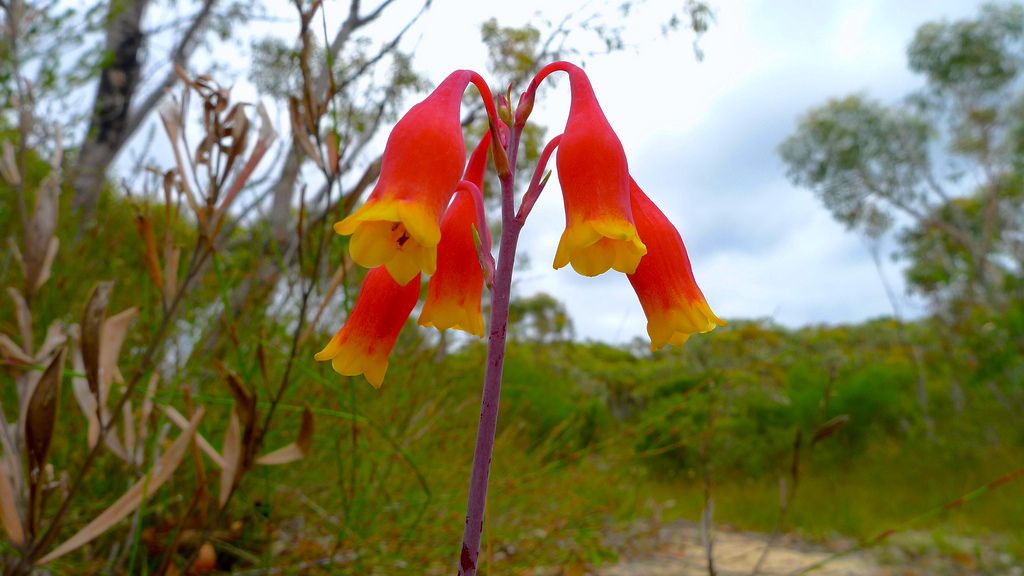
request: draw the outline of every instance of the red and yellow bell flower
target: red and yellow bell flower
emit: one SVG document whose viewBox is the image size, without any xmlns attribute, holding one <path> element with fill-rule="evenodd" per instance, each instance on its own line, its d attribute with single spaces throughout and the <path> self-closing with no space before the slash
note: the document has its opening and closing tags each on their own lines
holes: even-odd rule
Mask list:
<svg viewBox="0 0 1024 576">
<path fill-rule="evenodd" d="M 567 62 L 556 62 L 543 67 L 531 84 L 532 88 L 551 72 L 558 70 L 568 73 L 571 87 L 571 101 L 569 114 L 556 157 L 556 164 L 565 207 L 566 227 L 559 242 L 553 264 L 557 270 L 569 263 L 579 274 L 594 277 L 611 269 L 626 273 L 633 273 L 646 250 L 634 224 L 629 197 L 629 175 L 626 157 L 620 141 L 602 111 L 589 80 L 583 70 Z"/>
<path fill-rule="evenodd" d="M 387 370 L 389 355 L 419 296 L 421 273 L 431 275 L 419 324 L 443 330 L 453 328 L 483 337 L 482 293 L 495 271 L 481 190 L 489 147 L 493 147 L 495 167 L 503 186 L 503 252 L 506 240 L 513 249 L 526 216 L 546 181 L 542 176 L 552 150 L 557 147 L 556 161 L 567 221 L 554 258 L 555 269 L 570 264 L 578 273 L 592 277 L 612 269 L 626 273 L 646 314 L 652 350 L 684 343 L 690 334 L 709 331 L 725 323 L 712 312 L 695 281 L 683 242 L 674 226 L 631 179 L 622 145 L 604 114 L 584 71 L 568 62 L 554 62 L 538 72 L 516 110 L 512 127 L 500 121 L 487 85 L 476 72 L 455 71 L 399 121 L 387 140 L 378 182 L 363 207 L 335 225 L 338 234 L 349 235 L 352 260 L 370 269 L 352 312 L 343 327 L 315 357 L 320 361 L 330 360 L 334 369 L 344 375 L 363 375 L 378 388 Z M 510 208 L 515 200 L 510 187 L 516 139 L 522 134 L 539 83 L 555 70 L 568 73 L 571 87 L 571 107 L 564 132 L 547 145 L 517 215 Z M 487 108 L 490 131 L 474 151 L 464 175 L 465 148 L 459 114 L 463 93 L 471 81 L 479 88 Z M 504 260 L 495 280 L 493 300 L 507 307 L 513 260 Z M 511 111 L 503 107 L 505 121 L 511 121 Z"/>
<path fill-rule="evenodd" d="M 633 217 L 641 239 L 647 247 L 647 253 L 641 260 L 634 273 L 628 275 L 648 320 L 647 326 L 652 351 L 668 345 L 682 346 L 691 334 L 708 332 L 726 323 L 712 312 L 695 280 L 685 246 L 677 230 L 659 208 L 649 199 L 635 182 L 630 178 L 630 195 Z"/>
<path fill-rule="evenodd" d="M 484 333 L 484 322 L 481 309 L 481 301 L 485 278 L 479 250 L 488 255 L 492 244 L 483 214 L 481 190 L 490 142 L 489 135 L 485 135 L 471 156 L 464 181 L 444 214 L 441 225 L 441 239 L 438 246 L 437 267 L 429 282 L 426 300 L 419 319 L 419 325 L 445 330 L 452 328 L 482 337 Z"/>
<path fill-rule="evenodd" d="M 398 284 L 384 267 L 376 267 L 367 273 L 354 306 L 344 325 L 321 351 L 313 357 L 318 361 L 331 361 L 333 369 L 342 375 L 353 376 L 361 374 L 376 388 L 381 387 L 388 365 L 388 358 L 402 328 L 416 304 L 420 290 L 420 278 L 418 273 L 404 284 Z"/>
<path fill-rule="evenodd" d="M 439 222 L 462 175 L 466 154 L 459 113 L 463 93 L 475 73 L 462 69 L 451 74 L 425 99 L 413 107 L 397 124 L 389 136 L 382 159 L 381 174 L 375 187 L 364 205 L 334 226 L 339 235 L 351 235 L 350 252 L 353 261 L 365 267 L 384 266 L 398 284 L 404 285 L 420 272 L 433 274 L 436 267 L 437 247 L 441 237 Z"/>
</svg>

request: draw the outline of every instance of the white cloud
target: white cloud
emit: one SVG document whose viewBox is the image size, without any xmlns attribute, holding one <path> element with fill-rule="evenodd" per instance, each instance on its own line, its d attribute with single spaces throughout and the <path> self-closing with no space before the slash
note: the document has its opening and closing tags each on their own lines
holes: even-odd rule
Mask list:
<svg viewBox="0 0 1024 576">
<path fill-rule="evenodd" d="M 794 188 L 786 180 L 774 147 L 792 131 L 801 112 L 830 98 L 861 91 L 892 102 L 921 84 L 905 67 L 905 47 L 921 22 L 974 14 L 981 2 L 953 0 L 893 4 L 872 0 L 825 2 L 817 0 L 716 1 L 716 21 L 702 43 L 707 60 L 697 63 L 687 33 L 663 37 L 660 32 L 662 12 L 641 7 L 627 24 L 633 47 L 612 55 L 587 58 L 587 69 L 605 111 L 624 143 L 635 178 L 678 226 L 688 246 L 697 278 L 714 309 L 724 317 L 772 317 L 785 324 L 856 321 L 892 311 L 864 242 L 835 223 L 808 190 Z M 528 223 L 520 246 L 531 267 L 520 272 L 515 285 L 522 294 L 545 290 L 566 303 L 581 337 L 620 342 L 645 333 L 645 318 L 626 279 L 614 272 L 595 279 L 581 278 L 570 270 L 553 271 L 549 266 L 564 222 L 559 191 L 554 178 Z M 415 53 L 414 65 L 436 84 L 455 68 L 473 68 L 486 76 L 486 50 L 480 41 L 480 23 L 493 16 L 508 27 L 560 18 L 574 4 L 535 0 L 501 3 L 465 1 L 435 3 L 403 47 Z M 568 108 L 568 86 L 563 82 L 539 101 L 534 115 L 558 134 Z M 400 2 L 380 21 L 380 29 L 391 35 L 417 11 L 419 2 Z M 238 96 L 255 97 L 251 85 L 244 80 L 244 49 L 238 61 Z M 328 25 L 340 23 L 346 4 L 328 3 Z M 899 271 L 887 264 L 886 274 L 902 292 Z M 282 0 L 282 14 L 292 13 Z"/>
</svg>

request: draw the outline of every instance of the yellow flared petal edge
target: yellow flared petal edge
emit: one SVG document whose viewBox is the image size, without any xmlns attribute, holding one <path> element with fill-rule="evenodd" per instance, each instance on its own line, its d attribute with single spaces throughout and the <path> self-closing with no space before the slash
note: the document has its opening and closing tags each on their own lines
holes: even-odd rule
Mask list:
<svg viewBox="0 0 1024 576">
<path fill-rule="evenodd" d="M 430 213 L 426 206 L 410 202 L 401 202 L 398 209 L 400 220 L 410 235 L 417 243 L 426 248 L 436 248 L 440 241 L 441 233 L 437 216 Z"/>
<path fill-rule="evenodd" d="M 334 224 L 333 228 L 338 235 L 351 235 L 359 228 L 360 223 L 372 221 L 380 221 L 397 222 L 401 221 L 400 210 L 400 203 L 394 200 L 386 201 L 369 200 L 354 212 L 342 220 Z"/>
<path fill-rule="evenodd" d="M 682 346 L 692 334 L 709 332 L 718 326 L 725 326 L 727 322 L 716 316 L 705 300 L 698 300 L 663 312 L 649 319 L 647 328 L 651 343 L 651 350 L 656 351 L 668 345 Z"/>
<path fill-rule="evenodd" d="M 477 311 L 468 309 L 451 300 L 438 300 L 425 304 L 418 321 L 419 325 L 426 327 L 432 327 L 439 330 L 456 329 L 480 337 L 484 336 L 484 321 L 481 313 Z"/>
<path fill-rule="evenodd" d="M 349 246 L 349 251 L 353 261 L 366 268 L 376 268 L 404 255 L 409 250 L 400 250 L 392 235 L 392 223 L 384 221 L 361 222 L 352 235 Z"/>
<path fill-rule="evenodd" d="M 412 203 L 400 201 L 375 201 L 371 200 L 349 216 L 333 226 L 338 235 L 351 235 L 350 251 L 353 261 L 364 267 L 370 268 L 385 265 L 397 283 L 404 285 L 421 271 L 429 275 L 436 271 L 436 248 L 440 239 L 440 230 L 436 221 L 425 207 Z M 411 237 L 401 249 L 394 241 L 392 227 L 394 222 L 400 222 Z"/>
<path fill-rule="evenodd" d="M 332 367 L 337 373 L 347 376 L 354 376 L 363 375 L 374 388 L 380 388 L 388 367 L 388 359 L 386 355 L 367 353 L 366 348 L 352 341 L 343 342 L 336 336 L 328 343 L 326 347 L 313 357 L 318 361 L 331 361 Z"/>
<path fill-rule="evenodd" d="M 414 240 L 424 247 L 436 247 L 441 237 L 440 228 L 436 216 L 432 214 L 427 207 L 417 203 L 399 200 L 370 200 L 354 212 L 342 220 L 334 224 L 334 231 L 340 235 L 352 235 L 357 231 L 362 223 L 378 221 L 393 222 L 401 222 Z"/>
<path fill-rule="evenodd" d="M 566 228 L 559 243 L 553 265 L 556 270 L 570 263 L 574 270 L 585 276 L 596 276 L 611 269 L 628 274 L 634 273 L 641 259 L 647 252 L 646 247 L 639 238 L 633 225 L 624 220 L 595 220 L 575 224 Z"/>
<path fill-rule="evenodd" d="M 392 257 L 383 263 L 389 273 L 396 283 L 403 286 L 409 283 L 421 271 L 428 274 L 433 274 L 436 268 L 436 248 L 434 249 L 413 245 L 409 242 L 404 250 L 396 250 Z M 361 264 L 353 252 L 353 260 Z"/>
</svg>

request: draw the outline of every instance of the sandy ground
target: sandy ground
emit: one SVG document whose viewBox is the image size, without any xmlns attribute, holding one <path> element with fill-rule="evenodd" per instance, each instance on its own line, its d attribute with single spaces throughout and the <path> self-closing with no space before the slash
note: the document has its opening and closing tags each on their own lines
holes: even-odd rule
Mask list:
<svg viewBox="0 0 1024 576">
<path fill-rule="evenodd" d="M 676 524 L 662 528 L 653 536 L 654 547 L 596 573 L 600 576 L 686 576 L 708 574 L 707 558 L 702 540 L 696 526 Z M 713 543 L 715 571 L 719 576 L 750 575 L 766 547 L 769 539 L 764 535 L 720 531 L 715 533 Z M 765 576 L 796 574 L 824 559 L 835 555 L 835 551 L 810 548 L 780 539 L 771 547 L 759 573 Z M 817 576 L 860 576 L 888 574 L 889 570 L 879 567 L 868 554 L 857 553 L 837 558 L 812 572 Z"/>
<path fill-rule="evenodd" d="M 838 555 L 855 544 L 848 540 L 836 540 L 825 547 L 811 545 L 792 538 L 780 538 L 771 546 L 759 572 L 763 576 L 801 575 L 827 576 L 1024 576 L 1024 563 L 1004 551 L 1001 537 L 971 539 L 947 535 L 942 538 L 942 552 L 937 550 L 935 535 L 921 531 L 895 534 L 883 546 L 870 550 Z M 694 523 L 681 522 L 655 527 L 653 523 L 641 522 L 628 530 L 610 535 L 608 545 L 620 551 L 620 562 L 593 570 L 589 574 L 594 576 L 704 576 L 709 574 L 707 557 L 699 530 Z M 719 576 L 751 576 L 769 541 L 769 535 L 718 530 L 714 533 L 713 554 L 715 573 Z"/>
</svg>

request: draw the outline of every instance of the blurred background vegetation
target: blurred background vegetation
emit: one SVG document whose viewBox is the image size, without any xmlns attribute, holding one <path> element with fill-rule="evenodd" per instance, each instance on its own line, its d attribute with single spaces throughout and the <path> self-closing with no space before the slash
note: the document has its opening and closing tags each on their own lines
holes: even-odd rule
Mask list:
<svg viewBox="0 0 1024 576">
<path fill-rule="evenodd" d="M 0 307 L 0 369 L 4 457 L 0 480 L 5 570 L 23 575 L 39 564 L 54 574 L 186 572 L 408 574 L 449 574 L 462 525 L 485 351 L 483 343 L 408 326 L 402 333 L 381 392 L 310 360 L 343 317 L 362 279 L 328 226 L 358 204 L 379 173 L 380 137 L 426 83 L 399 41 L 431 3 L 385 40 L 373 28 L 393 4 L 351 5 L 341 24 L 330 30 L 318 3 L 295 2 L 293 40 L 255 39 L 253 78 L 264 96 L 289 113 L 287 126 L 275 126 L 253 105 L 236 105 L 216 75 L 195 75 L 194 55 L 250 24 L 281 16 L 249 2 L 5 2 L 0 80 L 2 148 L 0 280 L 11 304 Z M 909 42 L 907 64 L 927 85 L 895 105 L 863 93 L 836 99 L 809 110 L 778 150 L 792 181 L 817 196 L 834 217 L 868 238 L 880 259 L 881 238 L 895 238 L 909 288 L 929 302 L 926 316 L 904 319 L 893 294 L 894 315 L 853 325 L 786 328 L 769 320 L 739 319 L 676 350 L 651 353 L 644 340 L 621 346 L 578 340 L 558 294 L 515 299 L 482 562 L 486 574 L 579 573 L 612 563 L 629 548 L 610 536 L 636 526 L 712 518 L 721 527 L 869 544 L 887 529 L 926 534 L 925 545 L 899 548 L 895 563 L 934 553 L 954 557 L 953 572 L 1003 574 L 1024 562 L 1024 497 L 1012 476 L 1024 459 L 1024 6 L 986 5 L 972 19 L 926 23 Z M 545 61 L 578 56 L 585 37 L 612 51 L 623 49 L 619 16 L 652 8 L 648 2 L 617 2 L 538 27 L 507 28 L 492 20 L 482 28 L 496 94 L 523 83 Z M 144 136 L 172 168 L 113 173 L 110 166 L 159 114 L 161 129 Z M 713 5 L 679 1 L 664 23 L 667 34 L 713 34 Z M 483 131 L 482 112 L 469 95 L 464 122 L 471 142 Z M 543 144 L 545 126 L 533 126 L 527 144 L 527 170 Z M 85 532 L 88 537 L 51 562 L 47 555 Z M 111 518 L 112 505 L 135 484 L 139 491 Z M 149 490 L 162 469 L 174 473 Z M 966 503 L 955 499 L 988 487 Z"/>
</svg>

